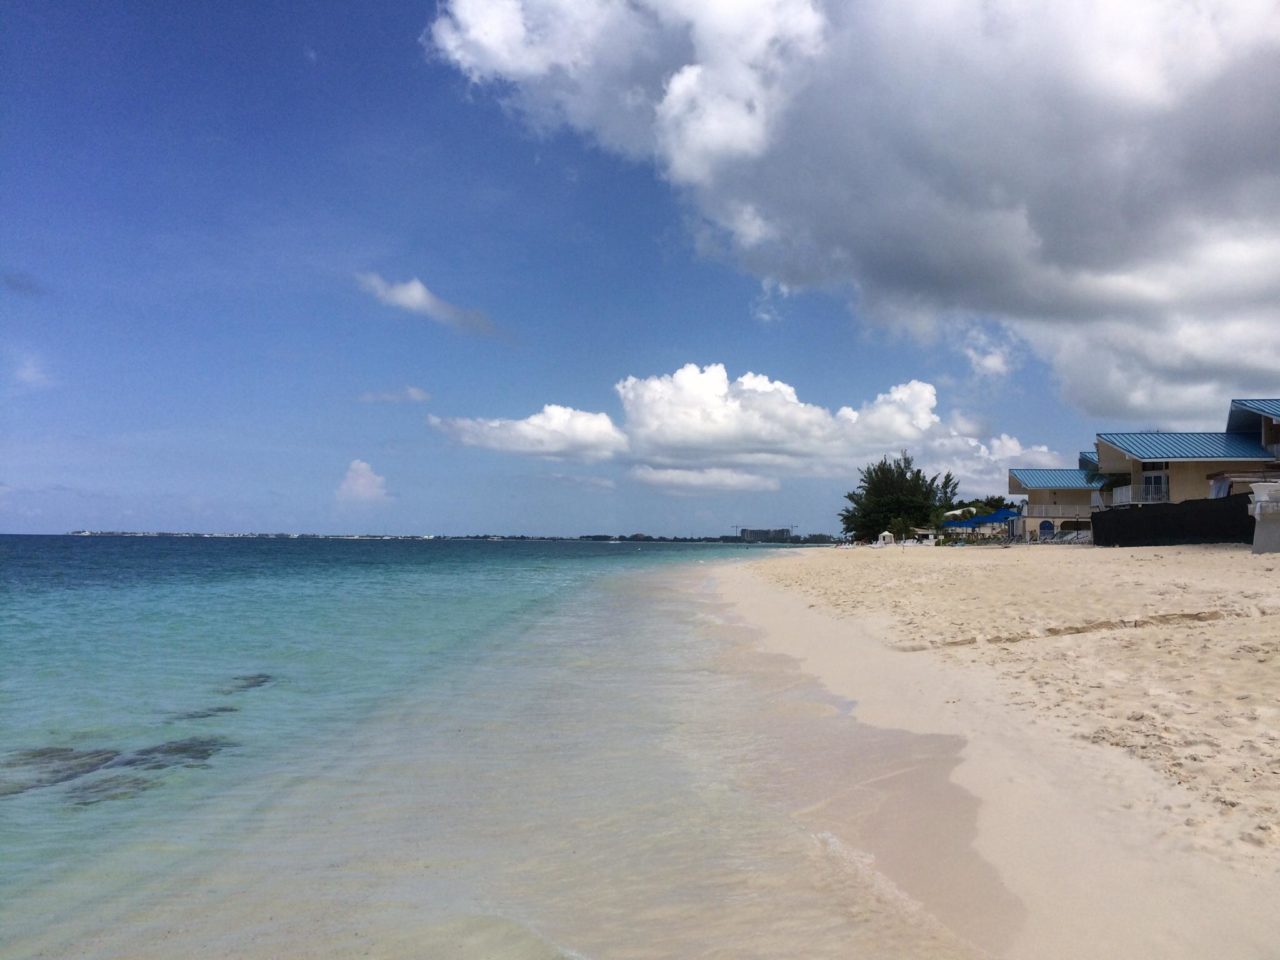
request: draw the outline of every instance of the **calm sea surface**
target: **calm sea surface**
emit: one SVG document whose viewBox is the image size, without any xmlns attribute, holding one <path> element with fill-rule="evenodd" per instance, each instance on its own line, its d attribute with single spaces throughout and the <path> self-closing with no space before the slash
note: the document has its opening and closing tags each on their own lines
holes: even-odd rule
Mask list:
<svg viewBox="0 0 1280 960">
<path fill-rule="evenodd" d="M 709 561 L 748 555 L 739 548 L 591 543 L 0 537 L 0 957 L 607 957 L 968 956 L 964 946 L 878 873 L 853 836 L 796 813 L 817 781 L 840 784 L 857 758 L 892 755 L 903 746 L 888 733 L 872 734 L 786 668 L 753 662 L 710 590 Z"/>
</svg>

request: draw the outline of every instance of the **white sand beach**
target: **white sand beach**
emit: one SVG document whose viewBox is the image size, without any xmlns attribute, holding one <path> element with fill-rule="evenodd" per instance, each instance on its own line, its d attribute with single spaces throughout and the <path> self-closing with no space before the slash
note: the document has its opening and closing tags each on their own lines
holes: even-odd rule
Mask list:
<svg viewBox="0 0 1280 960">
<path fill-rule="evenodd" d="M 794 551 L 721 571 L 721 589 L 743 622 L 757 629 L 760 649 L 793 657 L 833 693 L 855 700 L 858 720 L 879 726 L 965 737 L 962 759 L 951 776 L 980 802 L 975 847 L 1027 911 L 1013 944 L 992 952 L 1008 957 L 1274 957 L 1280 872 L 1280 561 L 1236 547 L 1117 549 L 1029 546 L 1008 548 L 912 548 Z M 879 865 L 947 923 L 946 884 L 930 883 L 947 865 L 907 842 Z"/>
</svg>

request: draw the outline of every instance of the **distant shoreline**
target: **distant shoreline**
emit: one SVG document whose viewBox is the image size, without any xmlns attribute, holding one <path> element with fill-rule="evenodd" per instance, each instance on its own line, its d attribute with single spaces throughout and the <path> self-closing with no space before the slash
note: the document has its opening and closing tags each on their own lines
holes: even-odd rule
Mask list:
<svg viewBox="0 0 1280 960">
<path fill-rule="evenodd" d="M 731 544 L 755 546 L 823 546 L 835 544 L 834 538 L 818 539 L 828 536 L 817 534 L 784 543 L 775 542 L 747 541 L 735 536 L 651 536 L 642 534 L 622 535 L 587 535 L 573 536 L 472 534 L 462 535 L 352 534 L 310 533 L 262 533 L 151 531 L 101 531 L 77 530 L 54 534 L 0 534 L 4 536 L 49 536 L 214 539 L 313 540 L 433 541 L 581 542 L 632 543 Z"/>
</svg>

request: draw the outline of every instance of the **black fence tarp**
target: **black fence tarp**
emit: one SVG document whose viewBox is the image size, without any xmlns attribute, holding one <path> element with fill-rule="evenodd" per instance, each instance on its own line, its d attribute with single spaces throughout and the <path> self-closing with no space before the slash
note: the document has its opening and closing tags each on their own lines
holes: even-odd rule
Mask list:
<svg viewBox="0 0 1280 960">
<path fill-rule="evenodd" d="M 1249 494 L 1241 494 L 1223 498 L 1195 500 L 1172 504 L 1150 504 L 1105 510 L 1092 514 L 1093 543 L 1100 546 L 1163 546 L 1204 543 L 1252 543 L 1255 521 L 1249 511 Z"/>
</svg>

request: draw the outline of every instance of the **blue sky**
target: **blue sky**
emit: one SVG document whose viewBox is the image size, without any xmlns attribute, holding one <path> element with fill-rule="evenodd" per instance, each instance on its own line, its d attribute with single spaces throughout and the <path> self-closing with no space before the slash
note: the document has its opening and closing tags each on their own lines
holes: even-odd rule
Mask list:
<svg viewBox="0 0 1280 960">
<path fill-rule="evenodd" d="M 968 493 L 1002 492 L 1009 465 L 1068 465 L 1099 429 L 1221 425 L 1229 396 L 1280 394 L 1274 261 L 1277 243 L 1276 108 L 1264 82 L 1276 69 L 1276 17 L 1238 5 L 1202 38 L 1205 55 L 1169 54 L 1161 3 L 1135 4 L 1132 49 L 1110 50 L 1113 24 L 1088 22 L 1073 56 L 1036 57 L 1036 4 L 1008 4 L 1004 32 L 958 30 L 950 4 L 913 32 L 895 28 L 893 5 L 767 0 L 728 6 L 467 0 L 450 4 L 5 4 L 0 35 L 0 532 L 100 529 L 440 533 L 722 533 L 739 524 L 834 532 L 842 497 L 866 461 L 906 447 L 929 469 L 954 469 Z M 1147 180 L 1095 160 L 1109 148 L 1155 151 L 1164 139 L 1183 147 Z M 993 53 L 1034 81 L 1021 101 L 975 67 Z M 922 51 L 960 68 L 945 80 L 918 69 Z M 1214 98 L 1236 103 L 1240 126 L 1222 129 Z M 1042 129 L 1038 97 L 1053 99 L 1061 125 Z M 955 123 L 997 113 L 998 132 Z M 1160 191 L 1168 180 L 1181 188 L 1172 214 Z"/>
</svg>

